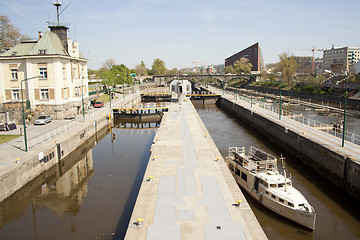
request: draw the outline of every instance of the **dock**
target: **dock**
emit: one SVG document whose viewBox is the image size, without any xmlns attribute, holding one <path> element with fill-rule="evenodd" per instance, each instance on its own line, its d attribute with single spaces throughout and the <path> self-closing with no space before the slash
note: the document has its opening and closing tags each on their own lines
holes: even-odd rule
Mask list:
<svg viewBox="0 0 360 240">
<path fill-rule="evenodd" d="M 209 239 L 268 239 L 263 231 L 236 182 L 227 167 L 220 153 L 189 99 L 179 102 L 172 102 L 169 106 L 169 111 L 165 112 L 160 126 L 154 138 L 149 161 L 129 224 L 125 239 L 130 240 L 149 239 L 147 240 L 190 239 L 202 240 Z"/>
</svg>

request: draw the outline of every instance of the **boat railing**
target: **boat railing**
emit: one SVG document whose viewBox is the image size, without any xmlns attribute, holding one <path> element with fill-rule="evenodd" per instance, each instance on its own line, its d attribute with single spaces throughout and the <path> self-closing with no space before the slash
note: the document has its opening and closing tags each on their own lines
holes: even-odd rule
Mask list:
<svg viewBox="0 0 360 240">
<path fill-rule="evenodd" d="M 238 155 L 243 156 L 245 155 L 245 147 L 229 147 L 228 153 L 229 155 L 229 157 L 234 156 L 234 153 Z"/>
</svg>

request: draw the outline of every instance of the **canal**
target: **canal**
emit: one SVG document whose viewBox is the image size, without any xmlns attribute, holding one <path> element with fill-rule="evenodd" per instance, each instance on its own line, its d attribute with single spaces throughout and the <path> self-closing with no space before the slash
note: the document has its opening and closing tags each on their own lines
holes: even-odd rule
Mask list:
<svg viewBox="0 0 360 240">
<path fill-rule="evenodd" d="M 81 239 L 123 239 L 127 228 L 150 154 L 150 147 L 159 123 L 116 123 L 119 128 L 105 129 L 88 141 L 80 148 L 57 165 L 28 184 L 12 196 L 0 204 L 0 239 Z M 282 153 L 286 159 L 286 168 L 291 174 L 294 186 L 300 190 L 316 210 L 317 214 L 316 228 L 314 232 L 310 232 L 265 209 L 246 195 L 251 207 L 269 239 L 360 239 L 360 213 L 357 206 L 344 196 L 342 191 L 333 187 L 316 173 L 300 163 L 298 159 L 277 146 L 239 121 L 234 119 L 216 107 L 214 103 L 207 100 L 204 107 L 201 101 L 193 101 L 203 121 L 220 151 L 225 158 L 229 146 L 253 146 L 263 149 L 273 155 L 279 157 Z"/>
<path fill-rule="evenodd" d="M 0 239 L 8 240 L 13 239 L 87 239 L 123 239 L 128 225 L 150 154 L 150 147 L 156 131 L 151 124 L 146 124 L 146 129 L 131 129 L 135 124 L 121 124 L 122 128 L 113 128 L 110 134 L 109 129 L 105 129 L 57 165 L 28 184 L 12 196 L 0 204 Z"/>
<path fill-rule="evenodd" d="M 281 153 L 285 158 L 285 164 L 288 173 L 291 173 L 293 184 L 308 200 L 315 209 L 317 213 L 316 228 L 314 232 L 306 230 L 293 223 L 292 223 L 261 206 L 248 195 L 244 194 L 267 236 L 270 239 L 360 239 L 360 214 L 358 206 L 345 197 L 342 191 L 335 188 L 322 178 L 315 172 L 305 166 L 294 156 L 277 146 L 260 134 L 250 129 L 250 127 L 226 114 L 215 106 L 214 102 L 208 101 L 204 106 L 201 101 L 193 101 L 201 118 L 224 158 L 228 153 L 228 147 L 233 146 L 243 146 L 248 147 L 253 146 L 263 149 L 269 153 L 279 158 Z M 279 169 L 283 168 L 279 165 Z"/>
</svg>

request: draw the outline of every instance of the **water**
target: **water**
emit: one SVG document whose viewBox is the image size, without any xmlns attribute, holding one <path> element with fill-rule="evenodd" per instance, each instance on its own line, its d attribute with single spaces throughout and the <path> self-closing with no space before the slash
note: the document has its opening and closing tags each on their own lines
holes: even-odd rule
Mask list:
<svg viewBox="0 0 360 240">
<path fill-rule="evenodd" d="M 150 154 L 150 148 L 156 129 L 119 129 L 113 128 L 110 135 L 108 129 L 91 140 L 87 145 L 83 146 L 64 160 L 64 166 L 58 165 L 37 178 L 7 200 L 0 204 L 0 239 L 101 239 L 123 239 L 127 228 Z"/>
<path fill-rule="evenodd" d="M 213 104 L 207 104 L 203 107 L 202 102 L 195 102 L 195 105 L 201 118 L 224 158 L 227 155 L 229 146 L 243 146 L 248 147 L 253 146 L 260 148 L 273 155 L 279 158 L 281 153 L 286 159 L 286 168 L 288 173 L 291 172 L 293 184 L 304 195 L 315 209 L 317 213 L 316 228 L 313 233 L 295 224 L 290 222 L 261 206 L 248 195 L 245 195 L 268 238 L 271 239 L 360 239 L 360 214 L 358 206 L 345 197 L 342 191 L 335 188 L 315 172 L 309 169 L 301 163 L 298 159 L 277 146 L 258 133 L 252 130 L 245 124 L 234 119 L 230 116 L 220 110 Z"/>
</svg>

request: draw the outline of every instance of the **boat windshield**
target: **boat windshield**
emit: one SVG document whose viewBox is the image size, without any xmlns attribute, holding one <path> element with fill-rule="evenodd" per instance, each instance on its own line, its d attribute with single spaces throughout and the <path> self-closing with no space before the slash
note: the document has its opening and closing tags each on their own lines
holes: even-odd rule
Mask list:
<svg viewBox="0 0 360 240">
<path fill-rule="evenodd" d="M 270 188 L 276 188 L 277 186 L 277 184 L 270 184 Z"/>
</svg>

